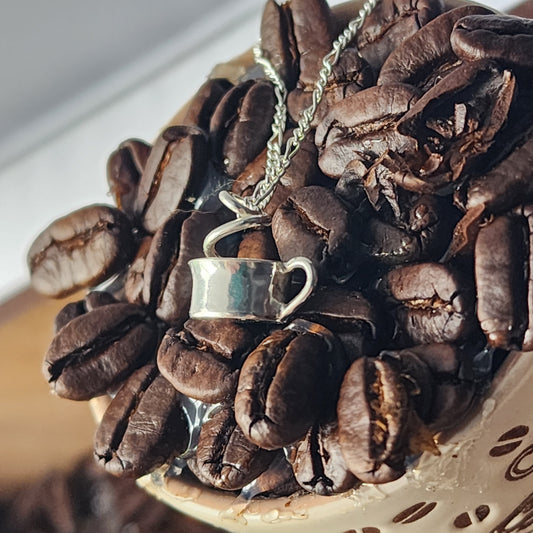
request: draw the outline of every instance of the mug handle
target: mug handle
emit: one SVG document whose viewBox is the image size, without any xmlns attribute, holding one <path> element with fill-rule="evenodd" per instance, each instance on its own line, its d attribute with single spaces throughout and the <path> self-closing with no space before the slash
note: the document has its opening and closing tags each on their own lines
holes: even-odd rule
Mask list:
<svg viewBox="0 0 533 533">
<path fill-rule="evenodd" d="M 279 320 L 282 321 L 294 312 L 297 308 L 303 304 L 312 293 L 316 285 L 318 278 L 316 270 L 311 260 L 305 257 L 295 257 L 284 264 L 284 269 L 287 273 L 297 269 L 303 270 L 306 276 L 306 280 L 304 285 L 300 292 L 289 302 L 282 308 L 279 316 Z"/>
</svg>

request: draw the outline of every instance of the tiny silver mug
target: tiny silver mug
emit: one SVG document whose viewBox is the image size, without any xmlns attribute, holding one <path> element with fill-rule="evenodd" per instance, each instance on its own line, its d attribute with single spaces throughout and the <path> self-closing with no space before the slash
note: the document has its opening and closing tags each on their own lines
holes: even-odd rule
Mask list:
<svg viewBox="0 0 533 533">
<path fill-rule="evenodd" d="M 243 320 L 262 320 L 282 322 L 298 308 L 312 294 L 317 278 L 316 271 L 311 261 L 304 257 L 297 257 L 285 262 L 260 259 L 245 258 L 205 257 L 189 261 L 193 279 L 193 287 L 190 310 L 190 317 L 203 319 L 216 318 L 229 318 Z M 303 269 L 306 277 L 305 282 L 299 293 L 288 302 L 285 301 L 293 270 Z"/>
</svg>

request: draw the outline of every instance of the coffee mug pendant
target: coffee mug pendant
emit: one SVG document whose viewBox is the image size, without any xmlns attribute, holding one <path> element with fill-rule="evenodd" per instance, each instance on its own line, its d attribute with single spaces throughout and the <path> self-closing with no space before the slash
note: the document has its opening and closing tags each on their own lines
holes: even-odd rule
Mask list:
<svg viewBox="0 0 533 533">
<path fill-rule="evenodd" d="M 202 319 L 227 318 L 241 320 L 283 322 L 301 306 L 312 293 L 317 282 L 317 273 L 311 261 L 305 257 L 296 257 L 287 262 L 250 258 L 220 257 L 216 251 L 216 244 L 223 238 L 239 231 L 265 226 L 270 218 L 265 215 L 249 214 L 235 219 L 217 228 L 208 234 L 204 242 L 205 257 L 189 261 L 193 281 L 190 311 L 190 318 Z M 305 275 L 305 281 L 298 294 L 286 302 L 286 296 L 290 288 L 292 275 L 295 270 L 302 270 Z"/>
</svg>

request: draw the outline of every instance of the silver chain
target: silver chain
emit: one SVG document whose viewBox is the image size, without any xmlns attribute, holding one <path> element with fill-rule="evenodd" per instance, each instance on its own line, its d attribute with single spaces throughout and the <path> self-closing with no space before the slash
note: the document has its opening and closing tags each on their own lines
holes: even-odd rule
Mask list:
<svg viewBox="0 0 533 533">
<path fill-rule="evenodd" d="M 292 159 L 299 150 L 302 142 L 311 128 L 311 124 L 322 99 L 324 91 L 333 68 L 337 63 L 341 54 L 353 39 L 367 17 L 375 7 L 379 0 L 367 0 L 359 11 L 358 16 L 349 22 L 347 26 L 332 44 L 332 50 L 322 59 L 322 66 L 312 94 L 312 104 L 303 111 L 297 125 L 282 151 L 287 115 L 286 101 L 287 91 L 283 81 L 268 59 L 263 56 L 260 43 L 256 44 L 253 49 L 255 62 L 262 67 L 267 78 L 273 83 L 277 103 L 275 109 L 272 126 L 272 134 L 267 143 L 267 157 L 265 169 L 265 176 L 256 186 L 251 196 L 242 198 L 230 192 L 234 200 L 248 211 L 257 213 L 262 212 L 271 199 L 277 185 L 289 166 Z"/>
</svg>

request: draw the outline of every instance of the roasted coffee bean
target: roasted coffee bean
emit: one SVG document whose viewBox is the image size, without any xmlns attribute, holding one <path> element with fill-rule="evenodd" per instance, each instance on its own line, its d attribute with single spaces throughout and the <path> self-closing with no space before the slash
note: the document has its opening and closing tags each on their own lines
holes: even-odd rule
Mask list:
<svg viewBox="0 0 533 533">
<path fill-rule="evenodd" d="M 114 303 L 118 303 L 118 300 L 110 293 L 103 291 L 90 291 L 85 297 L 84 299 L 66 304 L 55 317 L 54 328 L 56 333 L 65 325 L 76 317 L 86 313 L 98 307 Z"/>
<path fill-rule="evenodd" d="M 196 462 L 203 479 L 207 479 L 212 486 L 225 490 L 236 490 L 242 488 L 266 470 L 274 457 L 273 452 L 263 450 L 248 440 L 236 422 L 233 411 L 231 407 L 224 407 L 203 424 L 200 432 L 196 454 Z"/>
<path fill-rule="evenodd" d="M 125 276 L 124 283 L 124 294 L 127 301 L 138 304 L 144 304 L 142 297 L 144 283 L 144 272 L 146 268 L 146 260 L 149 252 L 153 237 L 151 236 L 145 236 L 140 242 L 137 253 L 130 264 Z"/>
<path fill-rule="evenodd" d="M 377 308 L 359 292 L 345 288 L 324 286 L 318 288 L 312 296 L 298 310 L 296 316 L 323 325 L 335 334 L 341 342 L 350 361 L 365 354 L 376 352 L 379 344 L 384 342 L 391 334 L 388 330 L 386 321 Z"/>
<path fill-rule="evenodd" d="M 319 166 L 326 175 L 338 179 L 344 174 L 346 169 L 353 160 L 365 162 L 360 172 L 362 178 L 371 162 L 388 151 L 393 150 L 400 152 L 415 150 L 414 140 L 399 133 L 396 128 L 397 119 L 409 110 L 420 94 L 416 88 L 400 84 L 392 84 L 381 87 L 372 87 L 344 99 L 332 106 L 316 130 L 315 141 L 320 151 Z"/>
<path fill-rule="evenodd" d="M 516 95 L 516 79 L 509 70 L 505 70 L 490 60 L 473 61 L 459 66 L 423 95 L 399 121 L 397 127 L 400 132 L 417 140 L 418 150 L 412 154 L 406 154 L 402 159 L 406 162 L 407 172 L 422 183 L 414 187 L 403 175 L 395 180 L 398 185 L 416 192 L 420 186 L 430 187 L 429 191 L 439 189 L 451 182 L 457 182 L 483 157 L 490 157 L 490 150 L 496 150 L 496 156 L 500 157 L 500 148 L 496 142 L 497 137 L 506 125 L 512 102 Z M 477 172 L 483 171 L 478 164 Z M 483 106 L 479 105 L 480 100 L 484 102 Z"/>
<path fill-rule="evenodd" d="M 138 477 L 146 474 L 162 465 L 173 455 L 179 455 L 186 448 L 189 438 L 188 426 L 182 407 L 180 395 L 165 378 L 160 375 L 155 365 L 147 365 L 134 373 L 124 384 L 113 399 L 104 414 L 96 432 L 94 452 L 98 462 L 115 475 L 131 477 Z"/>
<path fill-rule="evenodd" d="M 329 408 L 328 404 L 332 399 L 328 394 L 330 387 L 329 381 L 332 377 L 331 364 L 335 365 L 337 356 L 333 351 L 329 339 L 330 333 L 319 325 L 312 326 L 309 331 L 288 328 L 276 331 L 268 337 L 248 356 L 241 369 L 235 401 L 235 417 L 245 436 L 260 447 L 271 450 L 285 446 L 302 437 L 314 421 Z"/>
<path fill-rule="evenodd" d="M 313 85 L 318 77 L 318 73 L 322 67 L 322 59 L 330 50 L 335 35 L 333 17 L 330 8 L 325 0 L 291 0 L 290 7 L 292 18 L 293 29 L 298 50 L 299 60 L 299 71 L 298 86 L 303 87 Z"/>
<path fill-rule="evenodd" d="M 137 215 L 134 206 L 138 185 L 145 167 L 151 150 L 151 146 L 143 141 L 136 139 L 130 139 L 121 143 L 115 151 L 109 156 L 107 164 L 107 180 L 112 195 L 118 208 L 125 212 L 131 220 L 135 220 Z"/>
<path fill-rule="evenodd" d="M 312 139 L 308 136 L 300 143 L 300 148 L 293 158 L 289 167 L 276 187 L 271 199 L 265 208 L 267 214 L 272 215 L 281 204 L 285 202 L 290 195 L 303 187 L 313 185 L 324 185 L 328 181 L 317 166 L 317 149 Z M 242 197 L 251 196 L 258 182 L 265 178 L 266 156 L 266 149 L 248 165 L 232 184 L 232 191 Z M 286 141 L 293 130 L 289 130 L 285 137 Z"/>
<path fill-rule="evenodd" d="M 387 363 L 397 370 L 403 382 L 411 403 L 417 414 L 423 422 L 429 423 L 431 420 L 431 411 L 434 397 L 435 381 L 431 370 L 428 364 L 422 358 L 417 355 L 416 349 L 405 349 L 397 351 L 389 350 L 383 351 L 379 354 L 379 358 Z M 424 347 L 433 345 L 424 345 L 419 347 L 423 353 Z"/>
<path fill-rule="evenodd" d="M 346 98 L 364 89 L 374 85 L 374 76 L 369 64 L 361 57 L 356 49 L 348 46 L 341 55 L 337 64 L 333 66 L 331 73 L 328 77 L 328 81 L 324 89 L 323 97 L 318 106 L 310 126 L 316 127 L 327 113 L 329 108 Z M 301 112 L 313 104 L 313 86 L 302 89 L 298 87 L 288 94 L 287 105 L 290 114 L 295 120 L 299 120 Z"/>
<path fill-rule="evenodd" d="M 495 59 L 507 66 L 531 69 L 533 62 L 530 51 L 533 47 L 533 21 L 522 18 L 499 15 L 476 16 L 476 15 L 460 18 L 455 25 L 450 38 L 452 48 L 460 58 L 470 61 L 484 58 Z"/>
<path fill-rule="evenodd" d="M 347 209 L 331 190 L 317 186 L 308 186 L 297 191 L 276 211 L 272 220 L 272 232 L 282 261 L 287 261 L 293 257 L 302 256 L 309 258 L 319 271 L 322 278 L 333 277 L 338 279 L 351 275 L 356 268 L 358 245 L 355 234 L 355 225 Z"/>
<path fill-rule="evenodd" d="M 261 44 L 263 55 L 267 58 L 278 73 L 284 82 L 286 87 L 289 91 L 293 89 L 296 83 L 299 73 L 299 67 L 298 63 L 299 59 L 297 46 L 293 30 L 293 26 L 291 10 L 291 3 L 278 4 L 275 0 L 267 0 L 262 15 L 260 32 L 261 38 Z"/>
<path fill-rule="evenodd" d="M 533 162 L 533 138 L 530 138 L 521 146 L 516 149 L 506 158 L 488 172 L 483 175 L 470 179 L 467 184 L 465 208 L 470 209 L 483 207 L 488 211 L 494 213 L 501 213 L 522 203 L 533 200 L 533 180 L 530 179 Z M 464 203 L 459 199 L 458 203 Z"/>
<path fill-rule="evenodd" d="M 455 23 L 461 18 L 471 15 L 488 15 L 492 13 L 491 9 L 476 5 L 464 5 L 443 13 L 429 22 L 390 53 L 381 70 L 377 82 L 378 86 L 393 83 L 406 83 L 427 90 L 437 82 L 447 71 L 452 70 L 460 61 L 454 53 L 450 41 L 450 37 Z"/>
<path fill-rule="evenodd" d="M 528 264 L 530 260 L 528 218 L 521 216 L 510 216 L 505 215 L 496 218 L 479 229 L 475 247 L 475 271 L 477 295 L 477 315 L 481 326 L 491 346 L 506 349 L 521 349 L 524 335 L 528 326 Z M 531 338 L 530 331 L 527 338 Z"/>
<path fill-rule="evenodd" d="M 168 218 L 155 234 L 152 240 L 146 257 L 143 275 L 143 288 L 142 297 L 143 301 L 149 308 L 154 309 L 157 316 L 174 327 L 181 327 L 188 316 L 192 287 L 192 277 L 188 264 L 189 260 L 204 256 L 203 249 L 203 241 L 208 233 L 224 221 L 215 213 L 178 210 Z"/>
<path fill-rule="evenodd" d="M 407 345 L 440 342 L 453 342 L 468 338 L 475 328 L 474 311 L 474 292 L 468 280 L 446 265 L 435 263 L 421 263 L 402 266 L 387 273 L 382 279 L 378 287 L 381 292 L 387 297 L 391 312 L 395 318 L 400 329 L 398 341 Z"/>
<path fill-rule="evenodd" d="M 257 157 L 264 148 L 271 134 L 271 125 L 274 112 L 275 97 L 272 84 L 264 80 L 248 80 L 232 88 L 223 96 L 211 117 L 210 124 L 210 131 L 215 159 L 228 175 L 235 178 L 243 171 L 247 164 Z"/>
<path fill-rule="evenodd" d="M 61 328 L 54 338 L 44 358 L 43 371 L 54 393 L 62 397 L 75 400 L 86 400 L 109 392 L 128 376 L 131 372 L 146 362 L 155 355 L 158 337 L 157 326 L 148 320 L 145 310 L 137 305 L 125 303 L 116 303 L 98 307 L 73 319 Z"/>
<path fill-rule="evenodd" d="M 189 319 L 181 331 L 173 327 L 167 331 L 161 343 L 157 358 L 161 373 L 182 393 L 192 398 L 208 403 L 218 403 L 231 398 L 235 391 L 240 368 L 243 358 L 254 346 L 254 336 L 245 325 L 228 319 L 206 320 Z"/>
<path fill-rule="evenodd" d="M 92 205 L 73 212 L 66 216 L 58 219 L 48 226 L 34 241 L 28 253 L 28 265 L 30 270 L 32 286 L 39 292 L 45 295 L 55 297 L 63 297 L 73 293 L 80 288 L 98 284 L 121 270 L 129 263 L 135 249 L 131 225 L 127 217 L 118 209 L 103 205 Z"/>
<path fill-rule="evenodd" d="M 259 497 L 266 498 L 290 496 L 302 490 L 296 479 L 291 466 L 286 458 L 283 450 L 278 452 L 274 452 L 274 458 L 267 469 L 254 480 L 242 489 L 240 496 L 248 500 Z"/>
<path fill-rule="evenodd" d="M 163 131 L 154 144 L 139 184 L 137 195 L 135 199 L 135 210 L 142 219 L 142 224 L 147 232 L 154 233 L 181 204 L 183 200 L 197 196 L 203 184 L 206 170 L 207 154 L 207 138 L 205 133 L 199 128 L 192 126 L 171 126 Z"/>
<path fill-rule="evenodd" d="M 439 0 L 435 1 L 427 0 L 381 0 L 365 20 L 356 37 L 357 46 L 363 58 L 371 65 L 374 72 L 378 74 L 387 56 L 410 36 L 416 33 L 423 26 L 438 15 L 444 10 L 443 2 Z"/>
<path fill-rule="evenodd" d="M 445 343 L 414 346 L 394 353 L 403 361 L 409 361 L 407 375 L 411 383 L 421 387 L 419 397 L 414 404 L 417 409 L 417 413 L 429 426 L 434 431 L 442 431 L 451 427 L 463 418 L 472 406 L 476 391 L 476 387 L 472 379 L 472 349 L 461 348 L 456 345 Z M 413 362 L 422 361 L 429 369 L 431 373 L 431 394 L 427 390 L 428 378 L 415 377 L 413 370 Z M 421 401 L 424 396 L 426 403 L 422 411 Z M 426 386 L 423 391 L 421 385 L 425 382 Z M 411 389 L 411 399 L 415 389 Z M 421 375 L 420 370 L 416 374 Z"/>
<path fill-rule="evenodd" d="M 355 361 L 346 373 L 340 391 L 337 407 L 339 438 L 342 454 L 350 471 L 362 481 L 372 483 L 383 483 L 397 479 L 405 472 L 404 461 L 407 452 L 409 404 L 407 392 L 398 372 L 388 364 L 378 359 L 364 357 Z"/>
<path fill-rule="evenodd" d="M 267 228 L 249 231 L 244 234 L 239 247 L 237 257 L 246 258 L 268 259 L 275 261 L 279 260 L 277 249 L 270 229 Z"/>
<path fill-rule="evenodd" d="M 325 496 L 345 492 L 357 485 L 359 481 L 348 469 L 342 454 L 339 442 L 337 421 L 326 424 L 316 424 L 311 427 L 304 438 L 293 447 L 289 456 L 297 481 L 305 490 Z"/>
<path fill-rule="evenodd" d="M 310 105 L 315 82 L 322 67 L 322 59 L 330 50 L 335 34 L 332 13 L 326 0 L 292 0 L 289 4 L 293 32 L 298 54 L 298 80 L 296 86 L 289 93 L 287 100 L 287 106 L 289 113 L 296 123 L 300 118 L 302 111 Z"/>
<path fill-rule="evenodd" d="M 229 80 L 222 78 L 213 78 L 207 80 L 198 90 L 191 101 L 188 105 L 186 112 L 180 123 L 185 125 L 196 126 L 207 132 L 209 131 L 209 125 L 211 116 L 222 97 L 234 86 Z"/>
</svg>

